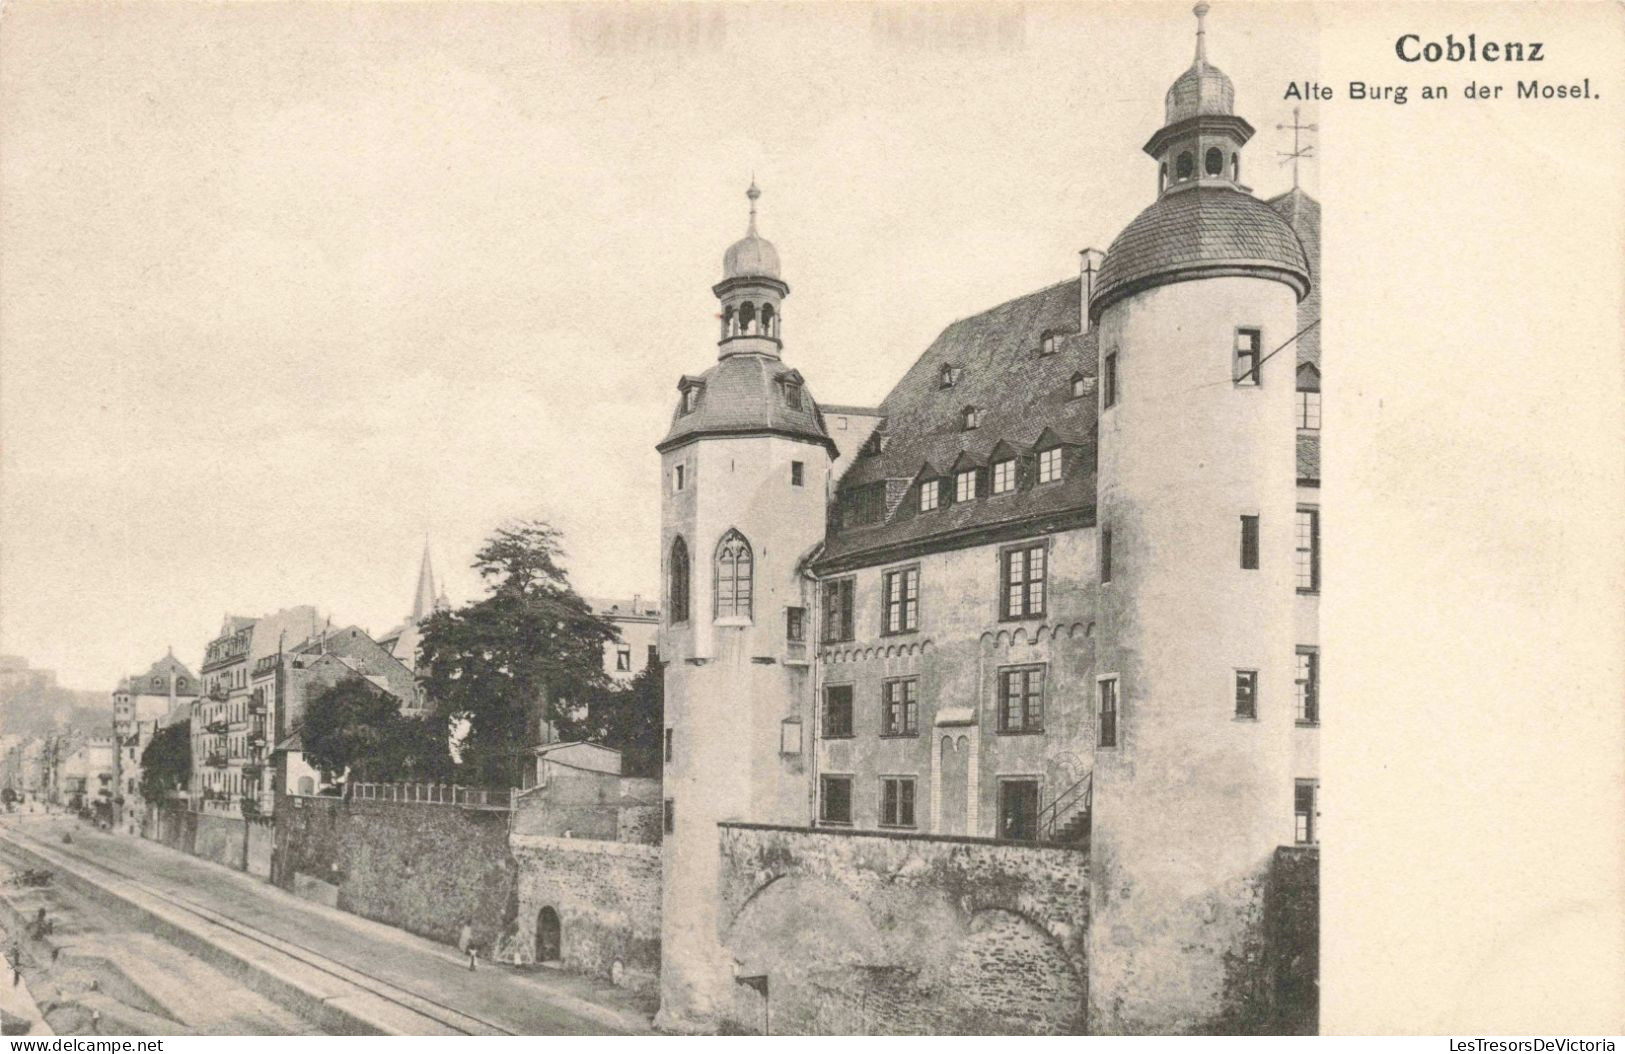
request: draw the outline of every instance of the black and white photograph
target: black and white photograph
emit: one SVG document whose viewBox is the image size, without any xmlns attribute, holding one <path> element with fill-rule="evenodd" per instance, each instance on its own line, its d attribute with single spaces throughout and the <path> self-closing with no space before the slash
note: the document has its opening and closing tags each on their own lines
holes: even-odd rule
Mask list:
<svg viewBox="0 0 1625 1054">
<path fill-rule="evenodd" d="M 360 1036 L 1290 1036 L 1392 1035 L 1451 1049 L 1613 1050 L 1625 1023 L 1625 194 L 1625 9 L 1614 3 L 464 3 L 7 0 L 0 12 L 0 926 L 12 979 L 0 989 L 5 1037 L 286 1037 L 334 1050 Z M 1476 1047 L 1465 1037 L 1543 1037 L 1572 1046 Z"/>
</svg>

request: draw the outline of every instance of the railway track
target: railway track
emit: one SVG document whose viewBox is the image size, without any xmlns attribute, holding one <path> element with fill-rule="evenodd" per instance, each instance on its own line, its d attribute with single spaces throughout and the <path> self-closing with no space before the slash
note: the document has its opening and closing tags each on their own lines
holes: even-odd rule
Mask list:
<svg viewBox="0 0 1625 1054">
<path fill-rule="evenodd" d="M 210 927 L 218 928 L 351 987 L 358 988 L 373 997 L 458 1035 L 514 1035 L 513 1031 L 497 1022 L 463 1011 L 435 999 L 407 989 L 364 970 L 338 962 L 296 940 L 270 934 L 225 915 L 186 896 L 125 870 L 64 847 L 48 845 L 11 827 L 0 827 L 0 855 L 32 865 L 41 861 L 72 873 L 64 864 L 64 859 L 75 867 L 108 876 Z M 129 902 L 116 890 L 101 886 L 104 894 Z M 93 879 L 83 874 L 75 876 L 93 886 L 99 886 Z M 286 1005 L 296 1013 L 304 1013 L 304 1006 Z"/>
</svg>

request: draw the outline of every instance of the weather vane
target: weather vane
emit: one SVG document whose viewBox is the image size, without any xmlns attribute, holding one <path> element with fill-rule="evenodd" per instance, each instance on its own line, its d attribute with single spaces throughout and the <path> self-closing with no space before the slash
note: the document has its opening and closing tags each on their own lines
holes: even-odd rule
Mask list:
<svg viewBox="0 0 1625 1054">
<path fill-rule="evenodd" d="M 1294 107 L 1292 124 L 1277 124 L 1277 130 L 1285 130 L 1290 128 L 1293 132 L 1293 149 L 1290 153 L 1277 152 L 1282 159 L 1281 164 L 1292 163 L 1294 190 L 1299 188 L 1299 159 L 1314 157 L 1312 144 L 1300 144 L 1300 133 L 1319 130 L 1317 124 L 1300 124 L 1300 107 Z"/>
</svg>

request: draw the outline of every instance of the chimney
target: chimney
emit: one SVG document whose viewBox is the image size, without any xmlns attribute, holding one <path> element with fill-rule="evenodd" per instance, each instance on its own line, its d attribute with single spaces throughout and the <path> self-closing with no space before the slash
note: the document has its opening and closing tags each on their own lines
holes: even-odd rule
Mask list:
<svg viewBox="0 0 1625 1054">
<path fill-rule="evenodd" d="M 1081 250 L 1081 274 L 1080 333 L 1087 333 L 1090 328 L 1090 301 L 1096 286 L 1098 273 L 1104 259 L 1104 253 L 1091 247 Z"/>
</svg>

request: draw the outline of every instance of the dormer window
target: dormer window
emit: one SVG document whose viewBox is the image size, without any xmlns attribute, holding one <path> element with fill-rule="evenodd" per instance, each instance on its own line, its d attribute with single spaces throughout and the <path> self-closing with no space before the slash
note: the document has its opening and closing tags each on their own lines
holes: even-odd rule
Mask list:
<svg viewBox="0 0 1625 1054">
<path fill-rule="evenodd" d="M 1054 354 L 1056 347 L 1056 334 L 1052 331 L 1045 331 L 1040 339 L 1039 355 L 1046 356 Z"/>
<path fill-rule="evenodd" d="M 939 377 L 939 387 L 944 389 L 951 388 L 955 385 L 962 375 L 962 368 L 950 365 L 944 365 L 941 369 Z"/>
<path fill-rule="evenodd" d="M 996 495 L 1012 492 L 1015 488 L 1016 482 L 1016 461 L 1012 458 L 995 462 L 992 468 L 993 472 L 992 493 Z"/>
<path fill-rule="evenodd" d="M 1070 398 L 1075 399 L 1086 397 L 1087 392 L 1087 386 L 1086 379 L 1082 373 L 1075 373 L 1072 377 L 1070 383 Z"/>
<path fill-rule="evenodd" d="M 790 409 L 800 410 L 804 408 L 803 397 L 802 399 L 803 388 L 800 383 L 793 381 L 785 381 L 782 386 L 783 395 L 786 404 Z"/>
<path fill-rule="evenodd" d="M 920 486 L 919 503 L 919 511 L 923 513 L 936 510 L 940 503 L 940 495 L 941 481 L 936 479 L 922 481 Z"/>
<path fill-rule="evenodd" d="M 1062 477 L 1063 468 L 1062 451 L 1060 447 L 1053 447 L 1048 449 L 1040 451 L 1038 457 L 1038 472 L 1037 483 L 1044 484 L 1059 481 Z"/>
<path fill-rule="evenodd" d="M 883 438 L 877 433 L 873 433 L 867 440 L 862 448 L 864 455 L 879 455 L 883 449 Z"/>
<path fill-rule="evenodd" d="M 681 413 L 686 414 L 691 413 L 697 408 L 699 395 L 699 385 L 691 385 L 682 389 L 681 396 Z"/>
<path fill-rule="evenodd" d="M 955 495 L 955 502 L 963 502 L 974 500 L 977 495 L 977 471 L 974 467 L 957 473 L 955 479 L 956 486 Z"/>
<path fill-rule="evenodd" d="M 962 429 L 967 431 L 979 428 L 981 421 L 981 412 L 979 408 L 972 406 L 967 406 L 962 411 Z"/>
</svg>

